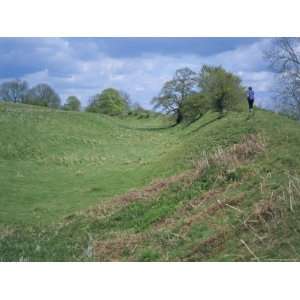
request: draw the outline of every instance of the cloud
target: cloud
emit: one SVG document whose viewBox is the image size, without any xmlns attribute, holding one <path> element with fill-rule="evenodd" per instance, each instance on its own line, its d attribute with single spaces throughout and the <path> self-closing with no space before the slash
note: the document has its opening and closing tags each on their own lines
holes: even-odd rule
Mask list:
<svg viewBox="0 0 300 300">
<path fill-rule="evenodd" d="M 114 87 L 128 92 L 133 100 L 145 106 L 150 108 L 150 101 L 159 91 L 163 83 L 172 77 L 176 69 L 187 66 L 197 71 L 205 64 L 221 65 L 242 77 L 244 85 L 252 85 L 259 95 L 266 97 L 272 86 L 273 74 L 267 71 L 267 67 L 263 57 L 263 51 L 268 45 L 270 39 L 217 39 L 213 38 L 197 39 L 142 38 L 124 39 L 96 39 L 34 38 L 20 38 L 14 39 L 0 38 L 0 81 L 9 78 L 22 78 L 26 80 L 32 85 L 43 82 L 49 84 L 55 88 L 63 99 L 72 94 L 79 96 L 85 106 L 90 96 L 108 87 Z"/>
</svg>

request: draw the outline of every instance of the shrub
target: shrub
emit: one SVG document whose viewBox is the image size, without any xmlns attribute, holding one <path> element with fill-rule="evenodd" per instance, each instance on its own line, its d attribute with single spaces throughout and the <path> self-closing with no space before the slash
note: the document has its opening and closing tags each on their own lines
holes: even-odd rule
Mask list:
<svg viewBox="0 0 300 300">
<path fill-rule="evenodd" d="M 186 99 L 182 106 L 182 112 L 184 121 L 192 122 L 193 121 L 205 114 L 211 107 L 211 103 L 210 103 L 208 98 L 202 93 L 194 93 L 186 98 Z"/>
</svg>

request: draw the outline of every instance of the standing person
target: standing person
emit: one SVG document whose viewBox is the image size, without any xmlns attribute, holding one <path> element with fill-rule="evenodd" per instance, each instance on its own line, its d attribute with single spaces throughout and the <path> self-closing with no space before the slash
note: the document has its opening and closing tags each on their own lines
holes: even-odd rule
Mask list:
<svg viewBox="0 0 300 300">
<path fill-rule="evenodd" d="M 249 112 L 252 112 L 253 110 L 254 98 L 255 100 L 254 96 L 254 92 L 252 88 L 253 87 L 248 87 L 247 96 L 248 103 L 249 107 Z"/>
</svg>

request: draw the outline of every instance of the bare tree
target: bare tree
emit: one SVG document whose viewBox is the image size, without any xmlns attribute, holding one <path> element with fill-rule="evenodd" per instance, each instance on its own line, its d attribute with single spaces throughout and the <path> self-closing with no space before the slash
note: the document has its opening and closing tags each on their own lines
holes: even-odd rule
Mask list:
<svg viewBox="0 0 300 300">
<path fill-rule="evenodd" d="M 197 73 L 188 68 L 177 69 L 174 76 L 172 80 L 166 82 L 160 92 L 159 96 L 154 98 L 151 102 L 154 104 L 154 108 L 159 108 L 160 106 L 164 112 L 176 115 L 176 122 L 179 123 L 181 122 L 183 117 L 182 112 L 182 107 L 183 103 L 186 99 L 193 91 L 197 84 Z"/>
<path fill-rule="evenodd" d="M 280 110 L 287 112 L 295 117 L 300 119 L 300 38 L 278 38 L 273 40 L 270 48 L 266 52 L 266 57 L 270 63 L 271 68 L 277 75 L 277 82 L 275 92 L 275 97 L 278 102 Z"/>
<path fill-rule="evenodd" d="M 26 94 L 28 90 L 28 85 L 26 81 L 20 80 L 12 80 L 2 83 L 0 86 L 0 99 L 4 101 L 21 102 L 25 99 Z"/>
</svg>

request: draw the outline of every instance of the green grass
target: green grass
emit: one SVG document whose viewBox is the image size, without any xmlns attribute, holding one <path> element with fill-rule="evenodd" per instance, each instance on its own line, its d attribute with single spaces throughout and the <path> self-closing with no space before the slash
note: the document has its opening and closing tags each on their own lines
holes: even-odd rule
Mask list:
<svg viewBox="0 0 300 300">
<path fill-rule="evenodd" d="M 172 120 L 159 116 L 141 120 L 135 117 L 113 118 L 106 116 L 87 113 L 63 112 L 24 105 L 0 104 L 0 259 L 7 261 L 23 260 L 38 261 L 92 261 L 96 260 L 183 261 L 198 261 L 273 260 L 300 260 L 300 234 L 298 179 L 300 175 L 300 126 L 297 122 L 264 110 L 257 110 L 253 116 L 246 113 L 229 113 L 220 119 L 215 113 L 209 113 L 194 123 L 172 127 Z M 219 148 L 228 149 L 248 135 L 264 136 L 266 146 L 264 150 L 236 164 L 218 164 L 218 160 L 195 177 L 173 180 L 167 186 L 145 196 L 141 195 L 128 202 L 114 198 L 134 189 L 138 190 L 154 181 L 166 179 L 194 168 L 194 162 L 212 154 Z"/>
</svg>

